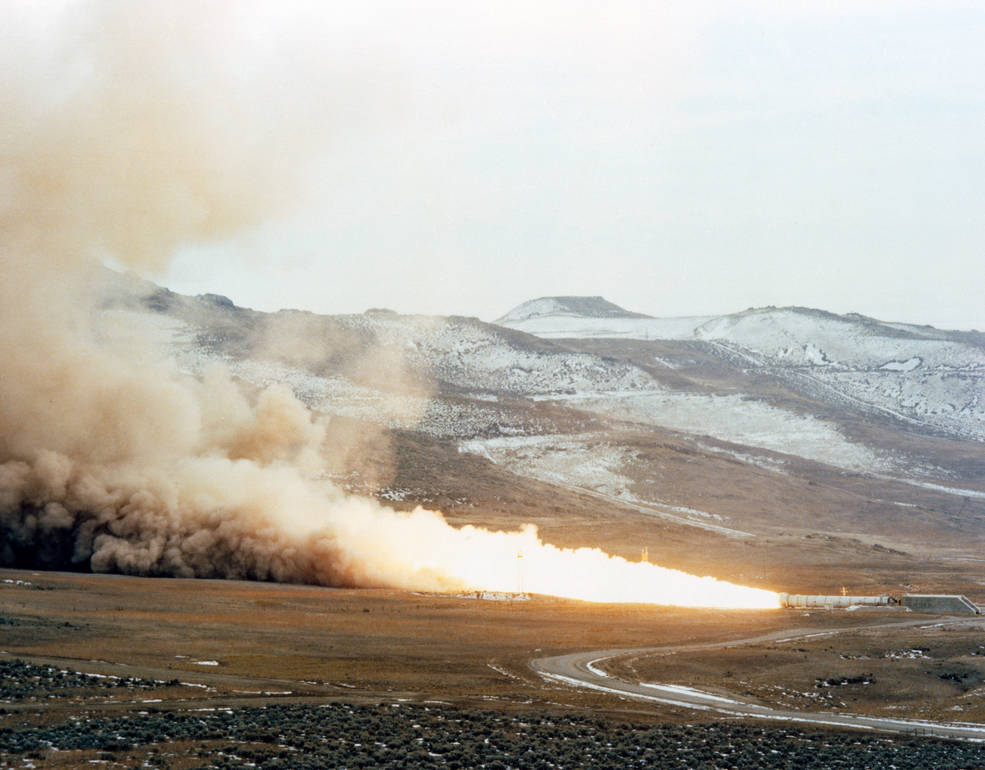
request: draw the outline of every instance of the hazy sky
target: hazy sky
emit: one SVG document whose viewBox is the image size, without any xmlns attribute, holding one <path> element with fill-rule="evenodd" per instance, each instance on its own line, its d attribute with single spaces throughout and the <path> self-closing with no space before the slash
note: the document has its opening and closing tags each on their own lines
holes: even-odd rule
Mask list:
<svg viewBox="0 0 985 770">
<path fill-rule="evenodd" d="M 491 320 L 526 299 L 553 294 L 601 295 L 630 309 L 660 315 L 723 313 L 754 306 L 795 304 L 955 328 L 985 328 L 985 4 L 978 2 L 847 1 L 631 2 L 388 2 L 370 1 L 278 5 L 277 18 L 256 17 L 257 45 L 282 45 L 329 74 L 331 84 L 310 95 L 332 114 L 337 126 L 307 167 L 311 191 L 290 213 L 227 242 L 184 250 L 161 281 L 181 292 L 216 291 L 260 310 L 294 306 L 332 314 L 385 306 L 403 312 L 474 315 Z"/>
</svg>

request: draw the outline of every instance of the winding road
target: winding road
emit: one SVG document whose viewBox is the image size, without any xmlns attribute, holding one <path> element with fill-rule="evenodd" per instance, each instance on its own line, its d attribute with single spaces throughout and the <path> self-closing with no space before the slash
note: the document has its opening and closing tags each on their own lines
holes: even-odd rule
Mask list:
<svg viewBox="0 0 985 770">
<path fill-rule="evenodd" d="M 531 660 L 530 667 L 543 679 L 568 686 L 591 689 L 633 699 L 738 717 L 915 735 L 933 736 L 951 739 L 985 742 L 985 724 L 957 723 L 887 718 L 840 712 L 817 712 L 799 711 L 760 705 L 683 686 L 654 683 L 636 683 L 610 676 L 598 666 L 601 662 L 615 658 L 653 654 L 667 654 L 703 649 L 735 647 L 769 641 L 791 641 L 809 637 L 830 636 L 860 629 L 856 626 L 819 632 L 815 629 L 783 631 L 737 640 L 686 645 L 624 649 L 594 650 Z M 928 620 L 924 619 L 881 624 L 867 629 L 928 625 Z M 942 618 L 933 624 L 950 625 L 977 622 L 968 618 Z"/>
</svg>

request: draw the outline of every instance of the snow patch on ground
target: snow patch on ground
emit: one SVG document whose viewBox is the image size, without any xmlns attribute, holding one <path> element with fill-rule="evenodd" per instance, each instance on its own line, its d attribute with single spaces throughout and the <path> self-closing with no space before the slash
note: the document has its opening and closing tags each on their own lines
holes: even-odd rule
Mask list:
<svg viewBox="0 0 985 770">
<path fill-rule="evenodd" d="M 884 364 L 879 368 L 885 370 L 907 372 L 912 371 L 917 368 L 922 364 L 922 359 L 915 356 L 905 361 L 891 361 Z"/>
<path fill-rule="evenodd" d="M 810 416 L 802 415 L 737 395 L 715 395 L 658 391 L 638 394 L 581 394 L 565 398 L 566 403 L 614 418 L 665 427 L 684 432 L 709 436 L 721 440 L 798 456 L 848 470 L 865 472 L 888 471 L 894 467 L 894 462 L 869 448 L 849 441 L 831 424 Z"/>
<path fill-rule="evenodd" d="M 698 442 L 697 445 L 703 450 L 727 456 L 739 461 L 762 469 L 784 474 L 784 468 L 787 463 L 783 460 L 769 456 L 749 453 L 711 445 L 703 442 Z"/>
<path fill-rule="evenodd" d="M 515 474 L 578 490 L 588 494 L 632 508 L 644 514 L 730 536 L 751 537 L 752 533 L 724 526 L 729 517 L 686 506 L 674 505 L 658 500 L 644 499 L 630 491 L 634 481 L 621 472 L 638 461 L 633 451 L 626 447 L 608 443 L 598 434 L 556 435 L 546 435 L 476 439 L 459 442 L 459 450 L 483 456 Z"/>
<path fill-rule="evenodd" d="M 592 434 L 580 434 L 575 436 L 555 435 L 521 436 L 471 440 L 460 442 L 460 450 L 483 456 L 515 473 L 551 483 L 574 486 L 598 492 L 608 497 L 620 498 L 636 502 L 637 498 L 628 491 L 633 481 L 619 472 L 627 458 L 625 449 L 605 443 L 600 436 Z"/>
<path fill-rule="evenodd" d="M 985 499 L 985 492 L 960 488 L 950 487 L 927 482 L 916 481 L 904 479 L 897 479 L 912 485 L 957 496 L 981 499 Z"/>
</svg>

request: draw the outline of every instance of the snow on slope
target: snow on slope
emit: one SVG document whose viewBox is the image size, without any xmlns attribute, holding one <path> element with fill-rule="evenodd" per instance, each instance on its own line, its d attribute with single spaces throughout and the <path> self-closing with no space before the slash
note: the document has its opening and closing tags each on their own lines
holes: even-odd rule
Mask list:
<svg viewBox="0 0 985 770">
<path fill-rule="evenodd" d="M 596 434 L 548 435 L 479 439 L 459 442 L 459 450 L 482 456 L 516 474 L 567 487 L 573 487 L 599 498 L 631 506 L 644 514 L 727 535 L 745 537 L 752 534 L 726 526 L 729 517 L 689 507 L 668 504 L 659 500 L 641 498 L 630 489 L 635 483 L 621 472 L 638 462 L 632 450 L 606 441 L 605 436 Z"/>
<path fill-rule="evenodd" d="M 791 454 L 849 470 L 870 472 L 890 470 L 891 460 L 846 439 L 829 423 L 735 395 L 713 396 L 668 392 L 640 370 L 628 364 L 579 353 L 528 351 L 511 344 L 486 325 L 465 321 L 416 317 L 346 316 L 346 322 L 372 328 L 376 338 L 411 350 L 410 360 L 430 365 L 443 380 L 468 388 L 482 387 L 522 394 L 532 398 L 559 401 L 599 414 L 710 436 L 722 440 Z"/>
<path fill-rule="evenodd" d="M 503 391 L 520 395 L 573 392 L 598 392 L 614 390 L 646 390 L 657 386 L 648 374 L 629 364 L 605 361 L 594 355 L 570 352 L 559 349 L 533 349 L 511 341 L 493 326 L 468 319 L 414 316 L 369 315 L 337 316 L 342 323 L 358 329 L 371 331 L 379 345 L 401 351 L 409 366 L 433 374 L 438 380 L 470 390 Z"/>
<path fill-rule="evenodd" d="M 798 309 L 759 311 L 717 319 L 696 328 L 697 337 L 730 345 L 758 356 L 761 368 L 798 378 L 800 384 L 823 395 L 824 389 L 910 422 L 960 436 L 985 441 L 985 349 L 939 332 L 936 338 L 909 333 L 903 325 L 889 326 L 851 316 L 836 316 Z"/>
<path fill-rule="evenodd" d="M 234 357 L 197 343 L 197 327 L 164 314 L 126 310 L 108 310 L 103 313 L 103 334 L 119 342 L 129 337 L 166 342 L 170 354 L 185 371 L 200 376 L 210 365 L 221 364 L 237 377 L 262 388 L 278 382 L 288 385 L 305 404 L 322 412 L 367 420 L 392 428 L 420 431 L 432 436 L 461 439 L 553 433 L 557 428 L 550 420 L 501 405 L 491 392 L 562 403 L 616 419 L 658 426 L 798 456 L 853 471 L 884 472 L 892 468 L 893 460 L 847 440 L 832 424 L 737 395 L 715 395 L 675 392 L 660 387 L 649 375 L 629 364 L 554 348 L 532 349 L 512 341 L 494 327 L 467 319 L 371 314 L 334 317 L 338 324 L 369 335 L 379 349 L 388 351 L 381 360 L 395 364 L 393 387 L 360 384 L 342 376 L 270 359 Z M 458 398 L 400 385 L 402 365 L 457 386 L 473 397 Z"/>
<path fill-rule="evenodd" d="M 225 363 L 233 375 L 261 387 L 277 383 L 287 384 L 299 399 L 309 407 L 323 413 L 359 419 L 394 429 L 417 431 L 438 438 L 470 438 L 483 435 L 515 435 L 555 430 L 556 426 L 548 420 L 539 420 L 500 405 L 495 401 L 451 399 L 435 394 L 384 390 L 354 383 L 343 377 L 315 375 L 299 367 L 268 361 L 232 360 Z"/>
<path fill-rule="evenodd" d="M 601 435 L 547 435 L 516 437 L 501 437 L 464 441 L 459 444 L 460 450 L 481 455 L 522 475 L 529 475 L 549 483 L 568 484 L 595 491 L 605 495 L 635 500 L 627 491 L 632 482 L 619 472 L 626 459 L 626 451 L 621 447 L 609 445 Z"/>
<path fill-rule="evenodd" d="M 691 434 L 704 435 L 727 442 L 766 449 L 796 456 L 852 471 L 865 472 L 890 471 L 896 466 L 894 459 L 860 444 L 848 441 L 832 424 L 807 415 L 801 415 L 738 395 L 713 395 L 662 391 L 636 394 L 575 395 L 564 399 L 571 405 L 619 419 L 666 427 Z"/>
<path fill-rule="evenodd" d="M 549 312 L 505 324 L 545 338 L 605 337 L 637 339 L 705 340 L 723 357 L 741 360 L 743 365 L 783 379 L 816 397 L 845 401 L 914 424 L 961 437 L 985 440 L 985 336 L 972 333 L 955 333 L 904 324 L 888 324 L 856 315 L 842 316 L 804 308 L 764 308 L 726 316 L 659 319 L 577 317 Z"/>
<path fill-rule="evenodd" d="M 600 296 L 589 297 L 575 296 L 557 296 L 540 298 L 520 304 L 495 322 L 501 325 L 510 325 L 529 319 L 548 315 L 596 318 L 644 319 L 648 317 L 643 314 L 628 311 L 612 303 Z"/>
<path fill-rule="evenodd" d="M 102 339 L 133 348 L 135 356 L 159 349 L 175 361 L 182 371 L 200 377 L 211 366 L 222 365 L 234 376 L 259 387 L 284 383 L 309 407 L 325 413 L 361 419 L 397 429 L 416 430 L 436 437 L 455 438 L 552 432 L 558 429 L 551 419 L 501 404 L 496 391 L 512 397 L 580 392 L 636 392 L 657 387 L 648 374 L 628 364 L 614 365 L 595 356 L 552 349 L 529 349 L 512 342 L 494 327 L 473 320 L 373 314 L 334 317 L 341 326 L 370 334 L 373 342 L 365 352 L 368 363 L 390 367 L 388 381 L 378 387 L 300 365 L 271 359 L 234 356 L 201 342 L 203 327 L 160 312 L 107 307 L 98 316 L 98 334 Z M 425 387 L 404 384 L 403 368 L 424 374 Z M 445 396 L 440 392 L 439 381 L 460 387 L 469 397 Z"/>
<path fill-rule="evenodd" d="M 501 319 L 495 323 L 547 339 L 582 338 L 673 339 L 689 339 L 696 338 L 695 330 L 714 316 L 703 316 L 672 318 L 599 318 L 564 314 L 546 313 L 518 320 Z"/>
<path fill-rule="evenodd" d="M 889 367 L 901 370 L 948 368 L 955 369 L 985 366 L 985 349 L 947 339 L 943 335 L 933 338 L 915 336 L 896 326 L 868 322 L 853 316 L 840 316 L 797 308 L 782 308 L 749 312 L 712 319 L 695 328 L 695 337 L 699 339 L 727 341 L 774 359 L 796 365 L 831 366 L 838 368 L 881 368 L 893 363 L 907 366 Z"/>
</svg>

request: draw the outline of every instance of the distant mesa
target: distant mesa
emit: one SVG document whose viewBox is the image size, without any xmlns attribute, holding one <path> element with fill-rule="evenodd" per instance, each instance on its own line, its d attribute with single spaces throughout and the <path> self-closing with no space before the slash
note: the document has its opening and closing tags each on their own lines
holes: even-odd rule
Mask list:
<svg viewBox="0 0 985 770">
<path fill-rule="evenodd" d="M 204 294 L 199 294 L 197 298 L 202 301 L 218 307 L 229 308 L 235 308 L 235 305 L 231 299 L 223 295 L 211 293 L 206 293 Z"/>
<path fill-rule="evenodd" d="M 494 322 L 498 324 L 518 323 L 534 317 L 563 315 L 590 318 L 651 318 L 651 316 L 626 310 L 600 296 L 555 296 L 535 299 L 522 303 Z"/>
</svg>

